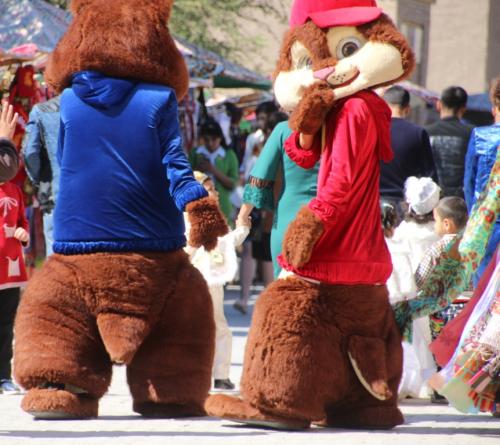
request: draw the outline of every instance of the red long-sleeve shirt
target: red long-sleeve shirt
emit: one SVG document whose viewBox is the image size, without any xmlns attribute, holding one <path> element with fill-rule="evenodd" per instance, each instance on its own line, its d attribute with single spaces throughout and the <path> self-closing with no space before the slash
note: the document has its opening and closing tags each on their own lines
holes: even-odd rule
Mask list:
<svg viewBox="0 0 500 445">
<path fill-rule="evenodd" d="M 14 232 L 19 226 L 29 231 L 28 221 L 25 216 L 25 211 L 22 192 L 20 188 L 11 182 L 0 185 L 0 221 L 1 225 L 0 232 L 0 290 L 15 287 L 20 287 L 27 283 L 27 278 L 21 242 L 14 237 Z"/>
<path fill-rule="evenodd" d="M 379 162 L 392 160 L 392 151 L 390 145 L 390 111 L 384 101 L 371 91 L 362 91 L 337 103 L 327 117 L 325 128 L 325 143 L 323 148 L 318 137 L 311 151 L 302 149 L 299 144 L 299 133 L 293 133 L 285 144 L 285 149 L 290 158 L 303 168 L 311 168 L 321 158 L 317 196 L 307 205 L 324 223 L 324 233 L 316 245 L 309 262 L 301 268 L 294 268 L 280 255 L 279 261 L 283 268 L 305 277 L 332 284 L 381 284 L 386 282 L 392 271 L 391 258 L 383 236 L 379 203 Z"/>
</svg>

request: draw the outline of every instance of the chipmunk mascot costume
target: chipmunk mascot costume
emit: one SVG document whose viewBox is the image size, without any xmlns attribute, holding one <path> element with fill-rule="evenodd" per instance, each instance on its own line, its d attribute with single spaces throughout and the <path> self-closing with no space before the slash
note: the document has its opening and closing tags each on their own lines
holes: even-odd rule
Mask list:
<svg viewBox="0 0 500 445">
<path fill-rule="evenodd" d="M 211 300 L 204 278 L 190 263 L 183 249 L 185 244 L 183 210 L 189 214 L 192 244 L 210 249 L 216 246 L 217 237 L 227 232 L 226 223 L 216 204 L 194 178 L 187 159 L 183 152 L 177 114 L 177 100 L 184 96 L 188 87 L 188 71 L 167 27 L 173 0 L 73 0 L 71 4 L 74 19 L 51 57 L 46 73 L 48 81 L 62 94 L 59 158 L 61 166 L 60 190 L 55 210 L 55 252 L 31 281 L 22 299 L 15 325 L 15 377 L 27 391 L 22 403 L 22 409 L 39 418 L 85 418 L 98 416 L 98 402 L 109 386 L 113 364 L 125 364 L 133 402 L 133 409 L 144 416 L 165 417 L 199 416 L 205 414 L 203 405 L 210 389 L 215 330 Z"/>
<path fill-rule="evenodd" d="M 331 427 L 367 428 L 391 428 L 403 422 L 403 417 L 397 406 L 397 390 L 402 371 L 402 352 L 400 339 L 385 284 L 392 271 L 391 259 L 383 237 L 379 204 L 379 162 L 391 160 L 390 135 L 390 109 L 371 89 L 408 77 L 414 65 L 414 57 L 405 39 L 373 0 L 296 0 L 293 6 L 289 32 L 285 35 L 275 79 L 275 93 L 282 106 L 291 112 L 290 125 L 295 131 L 285 143 L 286 152 L 300 167 L 311 168 L 321 159 L 317 196 L 300 211 L 285 235 L 280 261 L 285 272 L 258 298 L 246 349 L 240 399 L 224 395 L 211 396 L 205 405 L 209 414 L 250 424 L 286 429 L 307 428 L 312 421 Z"/>
</svg>

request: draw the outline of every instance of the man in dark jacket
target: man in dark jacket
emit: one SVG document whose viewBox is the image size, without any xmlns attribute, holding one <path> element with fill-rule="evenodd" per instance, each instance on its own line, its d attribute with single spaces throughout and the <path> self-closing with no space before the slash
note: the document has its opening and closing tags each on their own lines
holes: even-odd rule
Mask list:
<svg viewBox="0 0 500 445">
<path fill-rule="evenodd" d="M 388 89 L 383 96 L 392 111 L 391 128 L 391 143 L 395 158 L 389 163 L 381 163 L 380 184 L 380 191 L 382 199 L 394 205 L 400 218 L 404 212 L 404 185 L 407 178 L 411 176 L 423 177 L 434 175 L 434 163 L 428 134 L 423 128 L 412 123 L 405 119 L 410 113 L 410 96 L 408 91 L 400 86 L 396 85 Z"/>
<path fill-rule="evenodd" d="M 438 183 L 442 190 L 444 196 L 455 196 L 464 197 L 463 189 L 465 157 L 469 140 L 473 127 L 462 122 L 461 119 L 465 113 L 468 96 L 464 88 L 453 86 L 444 90 L 437 104 L 437 108 L 440 114 L 440 120 L 426 128 L 431 139 L 431 144 L 436 167 Z"/>
</svg>

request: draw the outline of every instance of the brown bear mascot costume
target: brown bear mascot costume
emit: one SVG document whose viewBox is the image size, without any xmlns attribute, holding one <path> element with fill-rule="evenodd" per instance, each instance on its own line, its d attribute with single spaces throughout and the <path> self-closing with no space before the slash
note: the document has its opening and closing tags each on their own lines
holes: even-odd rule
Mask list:
<svg viewBox="0 0 500 445">
<path fill-rule="evenodd" d="M 52 55 L 46 73 L 48 81 L 61 93 L 61 129 L 58 154 L 61 167 L 60 191 L 55 211 L 55 252 L 29 284 L 21 303 L 16 321 L 15 377 L 27 391 L 22 403 L 23 409 L 38 418 L 85 418 L 98 416 L 98 402 L 109 386 L 113 363 L 125 365 L 135 411 L 145 416 L 176 417 L 204 415 L 203 405 L 210 387 L 215 333 L 212 304 L 205 281 L 182 250 L 185 245 L 183 211 L 187 211 L 191 226 L 190 240 L 194 246 L 215 247 L 217 238 L 228 231 L 217 204 L 195 180 L 183 150 L 177 115 L 177 100 L 185 95 L 188 85 L 187 69 L 167 27 L 173 0 L 72 0 L 74 20 Z"/>
<path fill-rule="evenodd" d="M 257 302 L 245 354 L 241 398 L 215 394 L 207 400 L 206 409 L 209 414 L 254 425 L 288 429 L 308 428 L 312 421 L 331 427 L 369 428 L 391 428 L 404 422 L 397 405 L 397 390 L 402 371 L 402 352 L 400 339 L 385 284 L 392 271 L 391 260 L 382 233 L 379 203 L 379 162 L 391 160 L 390 135 L 390 111 L 384 102 L 369 88 L 390 84 L 409 75 L 414 65 L 413 55 L 405 39 L 373 0 L 295 0 L 291 16 L 291 28 L 285 36 L 275 79 L 276 96 L 283 107 L 291 111 L 290 124 L 295 131 L 286 142 L 285 149 L 290 158 L 303 168 L 311 168 L 321 159 L 317 196 L 300 211 L 285 235 L 280 262 L 284 269 L 282 275 L 264 291 Z"/>
</svg>

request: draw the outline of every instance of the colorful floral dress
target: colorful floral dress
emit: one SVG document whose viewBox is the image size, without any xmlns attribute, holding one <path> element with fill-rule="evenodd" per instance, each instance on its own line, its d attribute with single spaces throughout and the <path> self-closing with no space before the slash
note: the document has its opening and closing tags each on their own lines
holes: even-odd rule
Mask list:
<svg viewBox="0 0 500 445">
<path fill-rule="evenodd" d="M 500 388 L 500 263 L 497 256 L 497 265 L 489 284 L 466 324 L 458 347 L 453 357 L 445 368 L 431 380 L 432 386 L 448 399 L 453 406 L 462 412 L 471 413 L 482 411 L 492 411 L 496 409 L 495 398 Z M 393 305 L 397 320 L 404 336 L 411 337 L 411 320 L 437 311 L 446 306 L 462 292 L 483 259 L 489 241 L 500 213 L 500 152 L 499 150 L 487 185 L 474 207 L 459 247 L 460 261 L 455 260 L 449 255 L 450 245 L 433 272 L 432 277 L 414 300 Z"/>
<path fill-rule="evenodd" d="M 497 265 L 489 284 L 467 323 L 454 356 L 440 374 L 444 383 L 438 391 L 446 397 L 455 408 L 465 413 L 490 412 L 496 410 L 495 399 L 500 387 L 500 257 L 497 256 Z"/>
<path fill-rule="evenodd" d="M 488 243 L 495 227 L 496 220 L 500 214 L 500 151 L 498 151 L 496 161 L 492 169 L 487 186 L 475 204 L 464 232 L 461 238 L 459 250 L 460 256 L 459 261 L 450 255 L 454 243 L 449 244 L 439 259 L 433 272 L 423 285 L 414 299 L 393 304 L 393 308 L 398 325 L 404 338 L 411 340 L 412 336 L 412 321 L 444 309 L 464 291 L 470 282 L 472 276 L 478 268 L 485 254 Z"/>
</svg>

